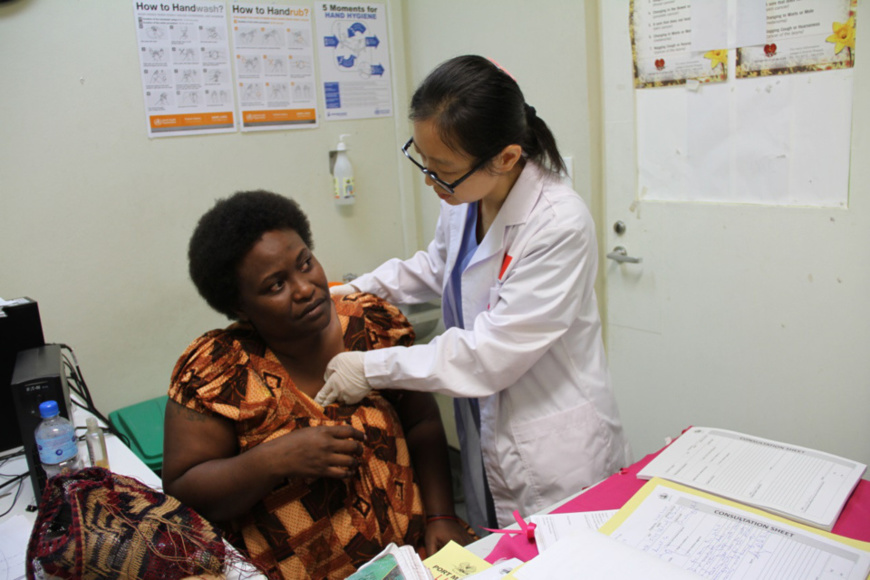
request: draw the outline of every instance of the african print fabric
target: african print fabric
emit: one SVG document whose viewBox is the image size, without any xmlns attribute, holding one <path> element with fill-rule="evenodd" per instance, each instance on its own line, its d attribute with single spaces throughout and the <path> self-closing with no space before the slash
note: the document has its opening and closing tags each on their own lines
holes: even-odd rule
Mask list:
<svg viewBox="0 0 870 580">
<path fill-rule="evenodd" d="M 52 578 L 98 580 L 121 578 L 159 578 L 167 580 L 178 580 L 200 574 L 223 575 L 228 558 L 219 530 L 192 510 L 174 498 L 152 489 L 133 478 L 120 475 L 97 466 L 68 474 L 57 475 L 49 480 L 41 498 L 38 515 L 27 547 L 26 570 L 27 578 Z"/>
<path fill-rule="evenodd" d="M 322 578 L 345 578 L 391 543 L 420 545 L 424 529 L 423 506 L 400 421 L 392 405 L 376 391 L 355 406 L 332 405 L 322 408 L 296 388 L 282 365 L 248 323 L 236 323 L 223 330 L 210 331 L 191 344 L 175 367 L 168 396 L 176 402 L 200 413 L 219 415 L 235 422 L 240 452 L 298 429 L 322 425 L 350 425 L 367 435 L 356 476 L 348 480 L 290 478 L 253 507 L 250 514 L 239 522 L 248 556 L 271 576 L 289 579 Z M 413 328 L 397 308 L 368 293 L 334 298 L 347 350 L 365 350 L 413 343 Z"/>
</svg>

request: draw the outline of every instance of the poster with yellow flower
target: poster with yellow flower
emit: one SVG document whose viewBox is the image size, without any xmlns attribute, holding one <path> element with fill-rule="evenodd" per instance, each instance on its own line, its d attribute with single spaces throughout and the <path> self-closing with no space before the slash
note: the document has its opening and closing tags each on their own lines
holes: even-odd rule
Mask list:
<svg viewBox="0 0 870 580">
<path fill-rule="evenodd" d="M 766 0 L 767 41 L 762 45 L 743 47 L 737 49 L 735 73 L 737 78 L 743 78 L 849 68 L 854 65 L 855 49 L 857 0 Z"/>
<path fill-rule="evenodd" d="M 685 84 L 689 80 L 705 83 L 724 82 L 728 77 L 728 53 L 727 49 L 704 51 L 692 50 L 692 13 L 691 0 L 631 0 L 630 15 L 630 29 L 635 76 L 635 87 L 640 88 L 660 87 Z"/>
</svg>

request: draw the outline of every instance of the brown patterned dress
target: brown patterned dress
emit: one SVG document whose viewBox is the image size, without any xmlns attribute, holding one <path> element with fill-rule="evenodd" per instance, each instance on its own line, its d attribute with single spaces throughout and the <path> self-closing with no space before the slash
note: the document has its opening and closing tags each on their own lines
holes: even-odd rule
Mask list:
<svg viewBox="0 0 870 580">
<path fill-rule="evenodd" d="M 320 407 L 309 397 L 297 389 L 279 361 L 248 323 L 236 323 L 225 329 L 210 331 L 193 342 L 178 361 L 173 374 L 168 396 L 177 403 L 204 414 L 221 416 L 235 422 L 240 453 L 294 430 L 313 426 L 349 424 L 367 435 L 357 474 L 350 480 L 292 478 L 277 487 L 238 522 L 248 555 L 272 577 L 291 579 L 345 578 L 391 543 L 421 545 L 424 528 L 423 507 L 401 424 L 392 405 L 377 390 L 357 405 Z M 371 294 L 355 294 L 334 299 L 348 350 L 364 350 L 413 343 L 413 329 L 398 309 Z"/>
</svg>

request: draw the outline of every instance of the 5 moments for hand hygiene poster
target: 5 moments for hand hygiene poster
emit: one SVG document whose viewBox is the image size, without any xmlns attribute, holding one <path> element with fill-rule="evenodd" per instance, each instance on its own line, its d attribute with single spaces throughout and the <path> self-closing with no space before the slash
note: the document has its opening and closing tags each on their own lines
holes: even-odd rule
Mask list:
<svg viewBox="0 0 870 580">
<path fill-rule="evenodd" d="M 326 120 L 342 120 L 392 116 L 392 89 L 386 9 L 384 4 L 317 2 L 315 12 L 321 80 L 324 89 L 325 113 Z"/>
</svg>

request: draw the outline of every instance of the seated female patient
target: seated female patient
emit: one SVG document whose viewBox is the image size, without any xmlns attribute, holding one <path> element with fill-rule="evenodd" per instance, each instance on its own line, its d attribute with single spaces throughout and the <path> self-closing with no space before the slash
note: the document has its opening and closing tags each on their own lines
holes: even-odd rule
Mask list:
<svg viewBox="0 0 870 580">
<path fill-rule="evenodd" d="M 189 272 L 200 294 L 213 308 L 238 322 L 198 337 L 181 356 L 173 372 L 166 411 L 163 475 L 164 490 L 211 520 L 240 531 L 247 554 L 273 578 L 344 578 L 391 543 L 413 545 L 431 554 L 452 539 L 464 545 L 473 539 L 455 516 L 445 435 L 437 407 L 430 394 L 407 391 L 373 392 L 357 405 L 320 407 L 313 399 L 323 385 L 327 361 L 339 352 L 412 344 L 413 330 L 397 308 L 368 293 L 331 299 L 324 270 L 314 256 L 309 221 L 296 202 L 272 192 L 240 192 L 220 201 L 200 219 L 189 244 Z"/>
</svg>

